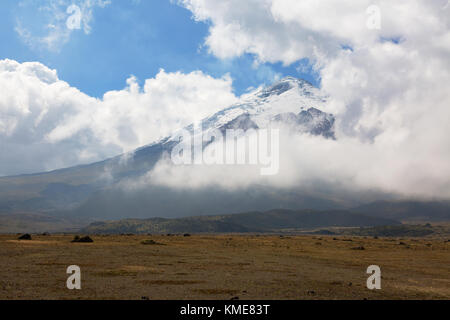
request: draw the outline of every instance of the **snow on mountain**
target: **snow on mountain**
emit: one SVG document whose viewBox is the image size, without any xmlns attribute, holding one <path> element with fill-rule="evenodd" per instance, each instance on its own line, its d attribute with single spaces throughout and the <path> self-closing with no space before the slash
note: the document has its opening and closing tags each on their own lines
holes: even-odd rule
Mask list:
<svg viewBox="0 0 450 320">
<path fill-rule="evenodd" d="M 334 138 L 334 125 L 335 119 L 333 115 L 324 112 L 320 110 L 324 108 L 327 101 L 325 96 L 316 88 L 306 81 L 290 77 L 287 77 L 266 88 L 260 88 L 243 96 L 241 101 L 222 110 L 202 120 L 201 122 L 203 133 L 206 133 L 211 130 L 218 129 L 223 132 L 228 129 L 241 129 L 245 131 L 249 129 L 260 129 L 277 126 L 281 124 L 286 125 L 298 132 L 316 135 L 321 135 L 327 138 Z M 166 143 L 178 141 L 179 131 L 176 131 L 172 136 L 159 141 L 159 143 Z M 194 125 L 192 124 L 184 129 L 193 132 Z"/>
<path fill-rule="evenodd" d="M 314 135 L 320 135 L 331 139 L 335 139 L 334 130 L 334 125 L 335 119 L 333 115 L 325 113 L 315 108 L 310 108 L 307 110 L 302 110 L 299 114 L 291 113 L 293 112 L 279 114 L 272 119 L 271 127 L 276 127 L 280 125 L 283 125 L 295 132 L 304 133 L 308 133 Z"/>
</svg>

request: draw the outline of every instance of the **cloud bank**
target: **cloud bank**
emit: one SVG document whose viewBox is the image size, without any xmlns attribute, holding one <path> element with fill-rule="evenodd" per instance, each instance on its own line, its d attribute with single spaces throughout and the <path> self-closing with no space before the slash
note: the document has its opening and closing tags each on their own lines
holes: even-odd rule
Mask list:
<svg viewBox="0 0 450 320">
<path fill-rule="evenodd" d="M 0 99 L 0 143 L 2 150 L 0 157 L 0 175 L 30 173 L 61 168 L 101 160 L 137 148 L 166 136 L 174 130 L 189 124 L 236 101 L 236 98 L 232 92 L 232 82 L 228 75 L 217 79 L 198 71 L 187 74 L 179 73 L 167 73 L 162 69 L 153 79 L 147 79 L 141 88 L 134 77 L 127 79 L 127 85 L 123 90 L 106 92 L 102 99 L 92 98 L 58 78 L 56 70 L 52 70 L 37 62 L 21 63 L 11 60 L 0 60 L 0 85 L 2 92 Z"/>
</svg>

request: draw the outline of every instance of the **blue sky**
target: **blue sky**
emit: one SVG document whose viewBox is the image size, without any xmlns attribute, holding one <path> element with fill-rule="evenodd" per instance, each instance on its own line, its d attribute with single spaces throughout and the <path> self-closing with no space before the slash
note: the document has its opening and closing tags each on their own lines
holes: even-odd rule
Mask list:
<svg viewBox="0 0 450 320">
<path fill-rule="evenodd" d="M 98 7 L 93 9 L 90 24 L 91 32 L 87 34 L 81 30 L 73 30 L 68 41 L 59 45 L 56 50 L 41 46 L 29 45 L 17 31 L 18 26 L 23 27 L 35 37 L 47 32 L 45 28 L 48 22 L 48 12 L 39 10 L 46 1 L 28 0 L 4 0 L 1 5 L 0 18 L 0 37 L 3 44 L 0 50 L 0 59 L 13 59 L 19 62 L 38 61 L 58 71 L 59 78 L 67 82 L 71 85 L 92 96 L 101 97 L 105 92 L 124 88 L 126 79 L 133 74 L 142 83 L 145 79 L 154 77 L 161 68 L 168 72 L 180 71 L 186 73 L 196 70 L 200 70 L 215 77 L 220 77 L 227 73 L 231 74 L 235 94 L 240 95 L 249 88 L 272 82 L 276 76 L 293 76 L 303 78 L 318 86 L 317 76 L 307 66 L 307 59 L 288 66 L 280 64 L 261 64 L 255 67 L 253 56 L 247 54 L 228 60 L 221 60 L 212 55 L 203 44 L 208 32 L 208 23 L 194 21 L 191 12 L 172 1 L 166 0 L 138 1 L 134 0 L 114 1 L 102 8 Z"/>
</svg>

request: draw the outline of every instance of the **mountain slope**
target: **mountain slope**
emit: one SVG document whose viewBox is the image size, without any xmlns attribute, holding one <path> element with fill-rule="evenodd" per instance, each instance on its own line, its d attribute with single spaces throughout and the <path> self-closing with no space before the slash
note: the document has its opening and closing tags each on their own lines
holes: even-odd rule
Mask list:
<svg viewBox="0 0 450 320">
<path fill-rule="evenodd" d="M 375 217 L 394 219 L 400 221 L 450 221 L 450 202 L 430 202 L 408 201 L 378 201 L 354 208 L 352 211 L 358 212 Z"/>
<path fill-rule="evenodd" d="M 166 187 L 150 185 L 143 189 L 130 192 L 118 186 L 125 181 L 135 181 L 150 171 L 161 158 L 164 153 L 169 153 L 178 142 L 178 131 L 174 134 L 142 147 L 133 152 L 95 163 L 43 173 L 0 178 L 0 215 L 8 215 L 20 213 L 20 219 L 16 216 L 11 217 L 9 221 L 17 221 L 35 214 L 39 215 L 29 221 L 38 221 L 42 212 L 46 217 L 50 215 L 66 220 L 70 218 L 89 220 L 98 219 L 147 218 L 161 216 L 169 218 L 210 214 L 225 214 L 231 212 L 263 211 L 272 207 L 282 208 L 326 210 L 350 208 L 356 204 L 350 199 L 336 199 L 330 195 L 302 190 L 276 190 L 259 185 L 245 190 L 231 191 L 211 187 L 200 190 L 177 190 Z M 322 96 L 319 90 L 305 81 L 292 78 L 286 78 L 269 87 L 258 89 L 242 97 L 239 103 L 227 107 L 202 120 L 202 132 L 207 133 L 214 129 L 224 133 L 229 129 L 253 130 L 272 127 L 283 127 L 301 134 L 320 136 L 326 139 L 335 139 L 334 130 L 335 117 L 324 112 L 326 105 L 326 97 Z M 379 202 L 358 207 L 353 211 L 376 217 L 403 220 L 450 221 L 450 207 L 449 203 L 435 202 L 411 202 Z M 194 132 L 194 125 L 190 125 L 183 129 Z"/>
<path fill-rule="evenodd" d="M 129 153 L 96 163 L 39 174 L 0 178 L 0 213 L 23 212 L 39 212 L 59 214 L 64 213 L 88 217 L 117 218 L 131 216 L 135 207 L 139 210 L 148 206 L 155 207 L 151 215 L 188 215 L 202 205 L 196 205 L 206 199 L 193 193 L 186 197 L 166 188 L 153 188 L 141 197 L 147 201 L 139 202 L 140 195 L 130 197 L 113 188 L 122 181 L 136 179 L 150 171 L 165 152 L 169 153 L 178 142 L 176 131 L 174 134 Z M 319 90 L 304 80 L 286 78 L 269 87 L 256 90 L 244 96 L 238 103 L 228 107 L 202 120 L 202 129 L 204 134 L 212 130 L 239 129 L 243 130 L 264 128 L 280 124 L 287 125 L 304 134 L 320 135 L 326 138 L 334 138 L 334 117 L 319 110 L 325 106 L 326 99 L 321 95 Z M 241 201 L 241 194 L 229 195 L 225 200 L 217 189 L 212 196 L 219 201 L 205 206 L 204 212 L 223 212 L 264 209 L 259 204 L 300 208 L 330 208 L 331 200 L 320 204 L 323 199 L 317 200 L 310 196 L 287 191 L 285 195 L 273 195 L 268 189 L 257 195 L 251 191 L 250 201 Z M 178 208 L 173 208 L 167 212 L 168 207 L 159 198 L 163 193 L 165 201 L 174 203 L 173 198 L 179 198 Z M 235 200 L 235 205 L 221 208 L 220 205 Z M 185 130 L 192 131 L 194 127 L 190 124 Z M 241 207 L 238 203 L 247 203 Z M 121 207 L 120 212 L 114 209 Z M 285 117 L 287 113 L 289 120 Z"/>
</svg>

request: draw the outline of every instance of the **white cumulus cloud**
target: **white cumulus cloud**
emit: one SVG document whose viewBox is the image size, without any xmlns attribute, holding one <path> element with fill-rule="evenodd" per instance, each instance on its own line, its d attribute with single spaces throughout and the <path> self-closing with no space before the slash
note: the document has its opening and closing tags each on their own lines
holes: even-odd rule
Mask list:
<svg viewBox="0 0 450 320">
<path fill-rule="evenodd" d="M 179 73 L 168 73 L 162 70 L 153 78 L 147 79 L 141 88 L 134 77 L 127 79 L 127 85 L 123 90 L 106 92 L 102 99 L 92 98 L 58 78 L 57 72 L 37 62 L 19 63 L 13 60 L 0 60 L 0 144 L 2 148 L 0 158 L 0 175 L 27 173 L 60 168 L 99 160 L 122 153 L 152 142 L 167 135 L 174 130 L 189 124 L 232 103 L 237 99 L 232 92 L 232 81 L 228 75 L 217 79 L 198 71 L 187 74 Z"/>
</svg>

